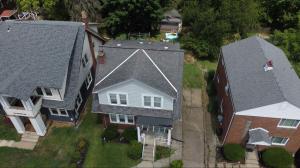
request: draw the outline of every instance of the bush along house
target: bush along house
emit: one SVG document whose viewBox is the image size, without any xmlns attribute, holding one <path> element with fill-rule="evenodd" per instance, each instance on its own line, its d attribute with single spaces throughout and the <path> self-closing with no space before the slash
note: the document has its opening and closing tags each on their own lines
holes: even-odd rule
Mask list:
<svg viewBox="0 0 300 168">
<path fill-rule="evenodd" d="M 5 117 L 9 118 L 16 129 L 18 133 L 22 134 L 29 130 L 35 132 L 40 136 L 44 136 L 46 132 L 46 120 L 56 120 L 75 123 L 78 119 L 81 112 L 84 109 L 88 95 L 92 92 L 95 70 L 95 54 L 91 43 L 93 38 L 95 43 L 102 44 L 102 40 L 92 34 L 94 31 L 89 28 L 87 24 L 80 22 L 39 21 L 15 21 L 11 20 L 2 22 L 0 25 L 0 100 L 0 109 L 3 109 Z"/>
<path fill-rule="evenodd" d="M 112 41 L 105 45 L 99 54 L 98 63 L 95 80 L 95 86 L 93 92 L 93 112 L 101 115 L 104 125 L 115 124 L 120 128 L 133 127 L 137 128 L 138 141 L 143 142 L 143 135 L 150 135 L 160 142 L 164 144 L 170 145 L 171 141 L 171 135 L 173 122 L 181 118 L 181 100 L 183 61 L 183 53 L 178 44 L 161 43 L 157 42 L 135 41 Z"/>
<path fill-rule="evenodd" d="M 259 150 L 272 146 L 278 146 L 283 147 L 294 154 L 300 148 L 300 130 L 299 126 L 300 118 L 300 80 L 288 60 L 283 51 L 270 43 L 260 38 L 255 36 L 223 46 L 221 50 L 218 66 L 214 78 L 219 100 L 219 112 L 223 115 L 222 128 L 223 129 L 222 136 L 223 144 L 230 143 L 236 143 L 245 145 L 249 148 L 256 148 Z"/>
</svg>

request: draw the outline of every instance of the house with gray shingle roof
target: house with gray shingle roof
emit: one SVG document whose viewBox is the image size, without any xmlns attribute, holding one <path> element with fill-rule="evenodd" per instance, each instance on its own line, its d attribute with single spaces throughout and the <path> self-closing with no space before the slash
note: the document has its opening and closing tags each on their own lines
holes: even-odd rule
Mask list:
<svg viewBox="0 0 300 168">
<path fill-rule="evenodd" d="M 46 131 L 46 120 L 57 120 L 76 123 L 82 110 L 83 110 L 88 96 L 92 92 L 95 70 L 95 52 L 92 46 L 92 42 L 99 45 L 103 42 L 92 35 L 88 24 L 80 22 L 40 21 L 20 21 L 8 20 L 0 23 L 0 107 L 5 113 L 4 115 L 9 118 L 16 129 L 21 135 L 26 131 L 32 131 L 41 136 L 45 135 Z"/>
<path fill-rule="evenodd" d="M 182 83 L 183 61 L 183 53 L 178 44 L 140 41 L 111 41 L 103 46 L 99 54 L 95 82 L 95 86 L 93 90 L 93 112 L 101 114 L 104 125 L 115 124 L 121 128 L 128 127 L 137 127 L 138 141 L 142 141 L 142 135 L 148 134 L 152 134 L 166 144 L 170 144 L 171 138 L 171 133 L 173 122 L 181 119 L 181 99 Z"/>
<path fill-rule="evenodd" d="M 281 146 L 294 153 L 300 148 L 300 130 L 299 126 L 300 122 L 300 80 L 286 56 L 282 50 L 265 40 L 255 36 L 232 43 L 222 47 L 218 65 L 214 80 L 217 90 L 219 101 L 219 115 L 223 116 L 220 122 L 223 143 L 232 143 L 247 144 L 247 146 L 257 147 L 260 150 L 268 146 Z"/>
</svg>

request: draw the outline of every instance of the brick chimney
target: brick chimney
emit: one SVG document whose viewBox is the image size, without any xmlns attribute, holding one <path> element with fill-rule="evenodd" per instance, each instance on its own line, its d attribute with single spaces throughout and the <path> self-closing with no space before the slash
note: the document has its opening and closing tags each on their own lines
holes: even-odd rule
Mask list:
<svg viewBox="0 0 300 168">
<path fill-rule="evenodd" d="M 104 64 L 105 62 L 105 54 L 103 50 L 104 49 L 99 49 L 98 54 L 98 60 L 99 64 Z"/>
</svg>

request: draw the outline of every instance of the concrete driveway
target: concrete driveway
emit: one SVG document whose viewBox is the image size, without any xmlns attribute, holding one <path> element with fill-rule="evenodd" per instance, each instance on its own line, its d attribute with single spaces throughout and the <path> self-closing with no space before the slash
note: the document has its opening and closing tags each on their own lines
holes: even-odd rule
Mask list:
<svg viewBox="0 0 300 168">
<path fill-rule="evenodd" d="M 201 95 L 201 89 L 184 89 L 183 92 L 183 124 L 182 128 L 183 134 L 183 157 L 184 167 L 196 168 L 200 168 L 205 167 L 204 161 L 205 157 L 205 151 L 204 140 L 205 136 L 204 127 L 204 114 L 202 106 Z"/>
</svg>

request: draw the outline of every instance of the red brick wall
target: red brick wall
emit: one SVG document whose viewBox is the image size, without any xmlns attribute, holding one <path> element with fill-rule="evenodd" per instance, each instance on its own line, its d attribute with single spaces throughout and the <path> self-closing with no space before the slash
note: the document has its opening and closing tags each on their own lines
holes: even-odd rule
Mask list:
<svg viewBox="0 0 300 168">
<path fill-rule="evenodd" d="M 115 125 L 119 128 L 117 129 L 125 129 L 131 127 L 136 127 L 135 125 L 127 124 L 120 124 L 110 123 L 109 115 L 107 114 L 100 114 L 103 126 L 106 127 L 111 124 Z"/>
<path fill-rule="evenodd" d="M 290 139 L 286 145 L 287 146 L 281 146 L 286 148 L 289 152 L 295 153 L 300 147 L 300 128 L 294 129 L 282 128 L 278 128 L 277 126 L 280 120 L 280 119 L 262 117 L 258 117 L 246 116 L 235 115 L 230 129 L 227 137 L 225 143 L 241 143 L 245 142 L 245 137 L 241 137 L 244 135 L 242 135 L 245 129 L 247 121 L 251 121 L 251 124 L 250 129 L 255 128 L 261 127 L 269 131 L 270 135 L 271 136 L 286 137 Z M 263 150 L 263 147 L 259 148 Z"/>
<path fill-rule="evenodd" d="M 223 140 L 225 136 L 227 131 L 230 124 L 230 121 L 232 117 L 233 113 L 233 108 L 230 96 L 230 92 L 228 92 L 228 96 L 225 91 L 225 87 L 227 83 L 227 78 L 224 67 L 222 64 L 222 60 L 223 58 L 221 54 L 215 76 L 214 81 L 216 87 L 217 93 L 217 95 L 219 99 L 219 107 L 221 102 L 223 99 L 223 104 L 222 102 L 223 108 L 223 117 L 224 117 L 222 126 L 223 130 L 222 137 Z M 217 77 L 219 78 L 219 82 L 217 81 Z M 220 106 L 219 109 L 220 111 Z"/>
</svg>

